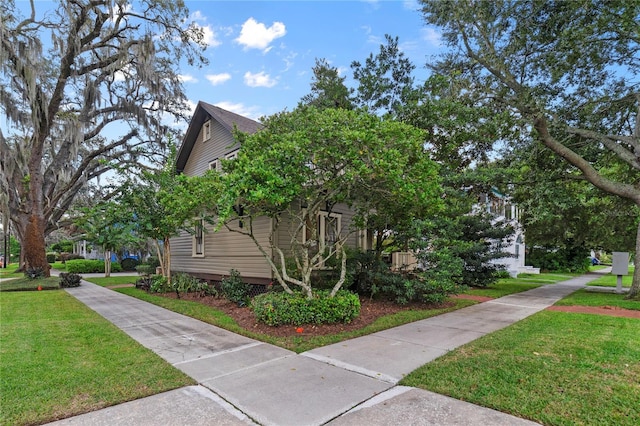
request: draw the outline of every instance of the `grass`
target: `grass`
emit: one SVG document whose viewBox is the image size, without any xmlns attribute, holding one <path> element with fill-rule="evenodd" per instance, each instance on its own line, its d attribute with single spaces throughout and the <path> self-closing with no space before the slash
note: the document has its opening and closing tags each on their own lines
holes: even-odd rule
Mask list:
<svg viewBox="0 0 640 426">
<path fill-rule="evenodd" d="M 101 277 L 91 277 L 85 278 L 85 280 L 104 287 L 109 286 L 121 285 L 126 284 L 135 284 L 135 281 L 139 278 L 136 276 L 115 276 L 113 277 L 107 277 L 109 278 Z"/>
<path fill-rule="evenodd" d="M 22 425 L 43 423 L 158 393 L 194 383 L 191 379 L 133 340 L 107 321 L 62 290 L 35 292 L 4 292 L 0 294 L 0 320 L 1 326 L 0 367 L 0 424 Z"/>
<path fill-rule="evenodd" d="M 590 286 L 595 286 L 616 287 L 617 285 L 617 276 L 615 275 L 607 274 L 587 284 Z M 631 287 L 633 276 L 631 275 L 626 275 L 622 277 L 622 287 Z"/>
<path fill-rule="evenodd" d="M 51 290 L 60 288 L 59 284 L 60 278 L 56 277 L 51 277 L 43 279 L 36 279 L 36 280 L 27 278 L 22 274 L 20 274 L 20 278 L 17 278 L 6 281 L 0 282 L 0 291 L 4 292 L 13 291 L 37 291 L 39 286 L 40 286 L 42 290 Z"/>
<path fill-rule="evenodd" d="M 491 408 L 548 425 L 640 425 L 640 387 L 637 382 L 640 375 L 640 320 L 593 315 L 543 311 L 500 331 L 496 332 L 463 346 L 416 370 L 402 380 L 401 384 L 418 387 Z"/>
<path fill-rule="evenodd" d="M 516 278 L 508 278 L 500 279 L 497 283 L 485 288 L 473 288 L 464 293 L 466 294 L 496 298 L 532 289 L 540 286 L 570 279 L 578 275 L 576 274 L 543 273 L 545 274 L 521 274 Z"/>
<path fill-rule="evenodd" d="M 52 263 L 51 266 L 54 269 L 61 271 L 66 271 L 66 264 L 60 261 L 59 261 Z"/>
<path fill-rule="evenodd" d="M 276 345 L 299 353 L 319 347 L 370 334 L 379 331 L 427 318 L 475 304 L 468 300 L 454 300 L 455 305 L 447 308 L 403 311 L 380 318 L 373 323 L 361 329 L 332 335 L 310 336 L 277 337 L 261 334 L 242 328 L 229 316 L 197 302 L 167 298 L 151 294 L 135 288 L 123 288 L 115 290 L 126 294 L 202 321 L 251 338 Z"/>
<path fill-rule="evenodd" d="M 640 310 L 640 301 L 628 300 L 624 299 L 626 295 L 622 294 L 608 293 L 592 292 L 582 289 L 564 298 L 556 303 L 556 305 L 561 305 L 600 306 L 612 306 L 634 310 Z"/>
<path fill-rule="evenodd" d="M 0 268 L 0 279 L 11 278 L 23 277 L 23 273 L 19 273 L 15 271 L 18 269 L 18 266 L 9 264 L 6 268 Z"/>
</svg>

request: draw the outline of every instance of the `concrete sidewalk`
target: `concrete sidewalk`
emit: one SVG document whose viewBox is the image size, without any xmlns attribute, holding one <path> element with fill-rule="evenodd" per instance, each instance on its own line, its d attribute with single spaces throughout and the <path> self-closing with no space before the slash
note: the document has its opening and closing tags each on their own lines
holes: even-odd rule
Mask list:
<svg viewBox="0 0 640 426">
<path fill-rule="evenodd" d="M 145 346 L 196 380 L 200 385 L 183 388 L 53 423 L 57 425 L 208 425 L 212 424 L 309 425 L 395 424 L 430 425 L 530 425 L 534 423 L 496 411 L 422 390 L 395 385 L 408 373 L 455 348 L 513 323 L 542 310 L 607 272 L 600 271 L 559 283 L 504 297 L 438 316 L 300 354 L 244 337 L 84 281 L 82 286 L 67 291 Z"/>
</svg>

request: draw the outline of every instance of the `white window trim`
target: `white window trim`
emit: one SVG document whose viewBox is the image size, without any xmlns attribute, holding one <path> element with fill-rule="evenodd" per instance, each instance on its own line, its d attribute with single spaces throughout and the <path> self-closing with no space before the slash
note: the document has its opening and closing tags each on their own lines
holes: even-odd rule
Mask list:
<svg viewBox="0 0 640 426">
<path fill-rule="evenodd" d="M 326 211 L 318 211 L 318 217 L 319 233 L 318 237 L 319 239 L 317 247 L 323 246 L 331 251 L 331 255 L 333 250 L 331 250 L 332 246 L 329 246 L 325 240 L 326 234 L 326 218 L 332 218 L 337 219 L 337 229 L 338 233 L 336 243 L 342 239 L 342 222 L 341 224 L 342 214 L 340 213 L 330 213 Z M 302 244 L 306 243 L 307 226 L 306 221 L 302 228 Z M 306 212 L 302 214 L 306 216 Z"/>
<path fill-rule="evenodd" d="M 203 138 L 203 142 L 205 142 L 211 139 L 212 131 L 211 130 L 212 125 L 212 121 L 211 120 L 207 120 L 203 125 L 202 130 Z"/>
<path fill-rule="evenodd" d="M 219 172 L 222 172 L 222 164 L 219 158 L 218 158 L 209 162 L 209 169 L 212 170 Z"/>
<path fill-rule="evenodd" d="M 204 219 L 200 219 L 198 224 L 196 224 L 193 236 L 192 237 L 192 257 L 201 258 L 205 258 L 205 224 Z M 200 253 L 198 253 L 197 237 L 198 235 L 198 228 L 202 229 L 200 233 L 201 238 L 200 249 Z"/>
<path fill-rule="evenodd" d="M 239 150 L 236 150 L 232 152 L 225 155 L 225 159 L 230 160 L 236 159 L 238 155 Z"/>
</svg>

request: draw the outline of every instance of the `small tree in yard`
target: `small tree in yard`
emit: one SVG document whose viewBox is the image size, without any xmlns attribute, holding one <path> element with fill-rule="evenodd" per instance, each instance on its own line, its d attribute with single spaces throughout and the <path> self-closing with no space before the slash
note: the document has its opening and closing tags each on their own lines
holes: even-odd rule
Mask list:
<svg viewBox="0 0 640 426">
<path fill-rule="evenodd" d="M 441 191 L 436 167 L 423 148 L 425 133 L 408 125 L 383 119 L 364 112 L 330 108 L 321 110 L 311 107 L 302 107 L 290 112 L 276 114 L 266 120 L 264 129 L 252 135 L 238 134 L 242 147 L 237 159 L 225 164 L 226 174 L 221 177 L 222 189 L 218 204 L 218 227 L 226 226 L 229 230 L 244 234 L 253 240 L 269 264 L 277 280 L 287 293 L 297 286 L 308 298 L 313 298 L 312 273 L 331 261 L 341 273 L 329 294 L 334 296 L 346 280 L 346 254 L 344 245 L 349 234 L 355 231 L 355 226 L 364 227 L 370 214 L 386 215 L 390 229 L 399 222 L 435 212 L 439 209 Z M 337 221 L 331 222 L 332 207 L 339 203 L 347 204 L 355 213 L 351 229 L 337 229 Z M 261 216 L 271 217 L 276 225 L 270 235 L 269 246 L 264 246 L 255 235 L 253 224 L 255 219 Z M 289 251 L 285 252 L 273 240 L 279 226 L 290 225 Z M 392 212 L 398 212 L 398 205 L 404 210 L 394 224 Z M 319 233 L 321 219 L 325 221 L 325 236 Z M 242 227 L 230 224 L 235 220 L 242 220 Z M 291 256 L 295 268 L 289 268 L 287 260 Z"/>
<path fill-rule="evenodd" d="M 131 223 L 132 227 L 139 236 L 153 240 L 156 250 L 163 276 L 170 282 L 171 278 L 170 238 L 177 235 L 181 230 L 189 231 L 193 228 L 192 220 L 201 213 L 203 206 L 212 204 L 211 198 L 217 192 L 210 186 L 215 180 L 198 177 L 188 177 L 177 173 L 175 169 L 176 150 L 174 145 L 170 143 L 170 153 L 163 169 L 152 171 L 143 171 L 138 181 L 129 181 L 122 189 L 119 200 L 124 212 L 124 218 Z M 159 241 L 163 242 L 162 250 Z"/>
<path fill-rule="evenodd" d="M 125 216 L 119 204 L 111 202 L 102 202 L 95 206 L 84 210 L 84 214 L 76 222 L 83 231 L 83 238 L 102 248 L 104 252 L 105 272 L 105 277 L 109 277 L 111 272 L 111 253 L 121 247 L 133 241 L 134 237 L 132 229 Z"/>
</svg>

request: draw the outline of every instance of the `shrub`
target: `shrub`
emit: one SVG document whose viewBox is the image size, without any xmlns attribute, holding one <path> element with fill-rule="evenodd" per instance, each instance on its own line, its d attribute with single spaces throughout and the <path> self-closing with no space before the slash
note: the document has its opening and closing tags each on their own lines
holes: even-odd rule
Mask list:
<svg viewBox="0 0 640 426">
<path fill-rule="evenodd" d="M 155 275 L 150 278 L 151 282 L 149 289 L 150 292 L 165 293 L 171 290 L 166 278 L 161 275 Z"/>
<path fill-rule="evenodd" d="M 526 261 L 533 266 L 546 271 L 563 272 L 588 272 L 590 264 L 589 251 L 582 247 L 569 247 L 557 249 L 553 248 L 552 249 L 537 247 L 531 249 Z"/>
<path fill-rule="evenodd" d="M 181 293 L 186 293 L 198 291 L 200 287 L 200 280 L 197 278 L 185 273 L 178 273 L 173 276 L 171 286 L 176 293 L 179 299 Z"/>
<path fill-rule="evenodd" d="M 372 286 L 372 296 L 381 295 L 392 299 L 399 304 L 406 304 L 412 302 L 420 302 L 432 304 L 442 304 L 452 294 L 460 293 L 464 287 L 457 285 L 455 281 L 446 277 L 431 277 L 425 274 L 411 273 L 379 273 L 374 278 L 374 282 Z"/>
<path fill-rule="evenodd" d="M 135 267 L 135 269 L 140 275 L 149 276 L 154 274 L 156 269 L 156 268 L 151 265 L 144 264 L 140 264 Z"/>
<path fill-rule="evenodd" d="M 341 289 L 334 297 L 329 297 L 329 291 L 317 291 L 314 299 L 308 299 L 301 293 L 297 292 L 293 294 L 281 292 L 270 292 L 259 295 L 254 298 L 252 304 L 252 309 L 258 321 L 273 326 L 288 325 L 349 323 L 360 314 L 360 300 L 356 294 Z"/>
<path fill-rule="evenodd" d="M 230 276 L 222 279 L 221 284 L 221 291 L 224 297 L 240 306 L 243 306 L 247 304 L 249 300 L 249 296 L 250 286 L 243 281 L 239 272 L 235 269 L 231 269 Z"/>
<path fill-rule="evenodd" d="M 56 262 L 56 253 L 47 253 L 46 256 L 47 261 L 50 265 L 51 264 Z"/>
<path fill-rule="evenodd" d="M 134 271 L 138 265 L 139 263 L 137 259 L 131 258 L 124 258 L 120 263 L 122 270 L 127 271 Z"/>
<path fill-rule="evenodd" d="M 76 273 L 80 274 L 85 273 L 104 273 L 105 268 L 104 261 L 100 260 L 94 260 L 79 259 L 75 260 L 70 260 L 66 262 L 66 266 L 67 272 L 72 273 Z M 121 272 L 122 270 L 120 264 L 116 262 L 112 262 L 111 267 L 111 272 Z"/>
<path fill-rule="evenodd" d="M 78 254 L 70 253 L 61 253 L 59 260 L 65 263 L 70 260 L 73 260 L 84 259 L 84 257 Z"/>
<path fill-rule="evenodd" d="M 60 274 L 60 288 L 67 288 L 78 287 L 80 286 L 80 282 L 82 278 L 80 275 L 73 273 L 68 273 L 64 272 Z"/>
<path fill-rule="evenodd" d="M 155 267 L 156 268 L 160 266 L 160 262 L 158 257 L 154 256 L 150 256 L 142 263 L 151 266 L 154 268 L 153 270 L 155 271 Z"/>
</svg>

